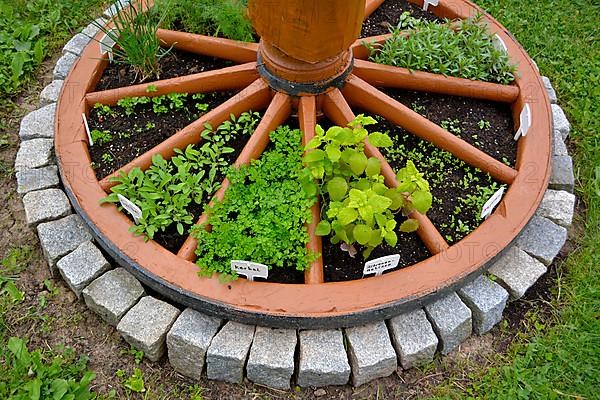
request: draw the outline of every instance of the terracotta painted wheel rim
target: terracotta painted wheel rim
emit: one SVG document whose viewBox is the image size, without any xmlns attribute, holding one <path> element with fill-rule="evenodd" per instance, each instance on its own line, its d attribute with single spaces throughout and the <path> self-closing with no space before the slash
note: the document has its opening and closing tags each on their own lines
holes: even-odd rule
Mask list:
<svg viewBox="0 0 600 400">
<path fill-rule="evenodd" d="M 93 41 L 85 50 L 67 78 L 57 108 L 55 149 L 64 185 L 77 211 L 89 225 L 100 244 L 120 263 L 151 288 L 183 305 L 226 318 L 252 324 L 300 328 L 328 328 L 355 325 L 391 317 L 425 303 L 476 276 L 515 239 L 536 211 L 548 183 L 552 128 L 550 104 L 537 69 L 524 50 L 498 22 L 486 15 L 484 19 L 506 44 L 511 60 L 518 63 L 518 77 L 513 85 L 501 85 L 450 78 L 375 64 L 367 61 L 359 41 L 351 48 L 357 61 L 342 90 L 335 88 L 321 95 L 295 98 L 273 91 L 259 75 L 256 66 L 258 45 L 177 32 L 160 30 L 159 35 L 163 41 L 185 51 L 232 60 L 241 65 L 153 83 L 159 89 L 151 96 L 174 92 L 207 92 L 221 90 L 241 89 L 240 93 L 123 168 L 148 167 L 155 152 L 171 157 L 174 148 L 197 142 L 198 134 L 207 121 L 216 126 L 233 114 L 249 110 L 266 110 L 259 126 L 236 162 L 240 164 L 258 158 L 268 143 L 268 133 L 286 120 L 294 108 L 298 109 L 300 124 L 307 140 L 313 135 L 317 112 L 323 112 L 336 124 L 346 124 L 353 116 L 350 105 L 379 114 L 410 132 L 450 152 L 510 187 L 494 214 L 456 245 L 449 246 L 426 216 L 414 215 L 422 222 L 418 234 L 434 256 L 417 264 L 384 275 L 355 281 L 323 283 L 323 263 L 319 259 L 306 274 L 306 285 L 247 282 L 244 278 L 226 285 L 216 279 L 199 278 L 194 260 L 195 242 L 190 238 L 176 255 L 156 243 L 128 233 L 132 222 L 113 205 L 99 205 L 111 187 L 108 177 L 98 181 L 92 168 L 82 117 L 97 102 L 112 105 L 125 96 L 146 95 L 146 84 L 100 92 L 93 92 L 108 61 L 101 59 L 98 43 Z M 531 107 L 532 123 L 527 135 L 519 140 L 516 168 L 510 168 L 459 139 L 378 91 L 374 86 L 392 87 L 492 100 L 511 104 L 516 132 L 520 113 L 526 103 Z M 466 18 L 482 11 L 467 0 L 440 3 L 434 10 L 439 17 Z M 310 228 L 312 249 L 319 251 L 322 243 L 314 234 L 314 221 Z M 393 170 L 384 162 L 384 174 L 389 185 L 395 185 Z M 366 1 L 367 16 L 384 1 Z M 366 146 L 372 156 L 383 157 L 376 149 Z M 228 183 L 215 196 L 222 197 Z M 312 212 L 318 218 L 319 212 L 316 206 Z"/>
</svg>

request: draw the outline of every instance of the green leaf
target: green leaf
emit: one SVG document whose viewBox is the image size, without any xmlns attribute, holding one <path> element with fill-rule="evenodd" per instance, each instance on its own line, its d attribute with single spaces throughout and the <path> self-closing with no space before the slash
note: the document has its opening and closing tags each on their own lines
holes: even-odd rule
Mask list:
<svg viewBox="0 0 600 400">
<path fill-rule="evenodd" d="M 415 232 L 419 227 L 419 223 L 417 220 L 413 219 L 408 219 L 402 223 L 399 229 L 403 232 L 408 233 Z"/>
<path fill-rule="evenodd" d="M 341 157 L 341 151 L 339 145 L 330 144 L 326 146 L 325 150 L 330 161 L 335 162 L 339 161 Z"/>
<path fill-rule="evenodd" d="M 371 207 L 374 213 L 381 213 L 388 209 L 392 203 L 392 200 L 384 196 L 373 194 L 368 200 L 367 204 Z"/>
<path fill-rule="evenodd" d="M 355 221 L 358 217 L 358 213 L 356 209 L 350 208 L 344 208 L 338 213 L 337 217 L 338 221 L 343 225 L 348 225 Z"/>
<path fill-rule="evenodd" d="M 414 191 L 411 196 L 411 201 L 415 209 L 421 213 L 424 214 L 431 208 L 432 204 L 432 196 L 430 192 L 424 191 Z"/>
<path fill-rule="evenodd" d="M 347 181 L 343 178 L 339 177 L 335 177 L 328 182 L 327 187 L 327 191 L 333 201 L 341 201 L 346 195 L 348 188 Z"/>
<path fill-rule="evenodd" d="M 393 145 L 393 142 L 390 137 L 386 134 L 379 132 L 374 132 L 369 135 L 368 140 L 371 145 L 375 147 L 389 147 Z"/>
<path fill-rule="evenodd" d="M 331 226 L 329 222 L 325 221 L 321 221 L 317 226 L 315 232 L 316 235 L 321 236 L 326 236 L 330 234 L 331 230 Z"/>
<path fill-rule="evenodd" d="M 390 210 L 395 211 L 399 209 L 404 206 L 405 201 L 403 195 L 396 189 L 388 189 L 385 193 L 384 195 L 392 201 L 391 205 L 389 206 Z"/>
<path fill-rule="evenodd" d="M 372 177 L 380 174 L 381 170 L 381 162 L 378 158 L 372 157 L 368 159 L 366 169 L 366 174 L 367 176 Z"/>
<path fill-rule="evenodd" d="M 322 142 L 320 137 L 319 136 L 315 136 L 309 141 L 305 148 L 306 150 L 310 150 L 318 148 Z"/>
<path fill-rule="evenodd" d="M 353 173 L 358 176 L 362 174 L 365 170 L 368 161 L 366 155 L 363 153 L 356 152 L 349 158 L 348 163 Z"/>
<path fill-rule="evenodd" d="M 397 235 L 394 231 L 390 231 L 385 235 L 385 239 L 388 244 L 392 247 L 395 247 L 397 244 L 398 239 Z"/>
<path fill-rule="evenodd" d="M 369 226 L 361 224 L 355 226 L 353 232 L 354 237 L 358 243 L 362 245 L 366 245 L 371 239 L 372 235 L 372 230 Z"/>
<path fill-rule="evenodd" d="M 321 161 L 325 159 L 326 157 L 326 153 L 320 149 L 316 149 L 306 154 L 303 159 L 305 163 L 312 163 Z"/>
</svg>

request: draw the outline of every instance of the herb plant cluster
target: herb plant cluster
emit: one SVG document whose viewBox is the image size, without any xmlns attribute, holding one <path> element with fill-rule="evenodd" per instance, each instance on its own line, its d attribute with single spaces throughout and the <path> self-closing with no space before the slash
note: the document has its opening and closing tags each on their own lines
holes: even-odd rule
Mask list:
<svg viewBox="0 0 600 400">
<path fill-rule="evenodd" d="M 224 278 L 237 277 L 230 265 L 231 260 L 245 260 L 264 264 L 272 268 L 292 268 L 303 272 L 316 255 L 309 253 L 306 247 L 309 238 L 305 225 L 310 222 L 311 216 L 310 208 L 316 201 L 317 188 L 310 173 L 302 164 L 301 132 L 284 126 L 271 133 L 271 147 L 258 160 L 254 160 L 248 165 L 230 169 L 227 176 L 231 184 L 222 202 L 217 202 L 209 211 L 208 224 L 212 227 L 208 231 L 205 226 L 194 226 L 193 236 L 198 240 L 197 259 L 201 275 L 208 276 L 218 272 Z"/>
<path fill-rule="evenodd" d="M 442 209 L 447 209 L 453 203 L 453 208 L 447 215 L 443 215 L 444 222 L 436 224 L 449 243 L 457 242 L 473 231 L 481 221 L 480 215 L 483 205 L 501 186 L 488 175 L 475 168 L 470 166 L 450 153 L 422 140 L 418 140 L 415 144 L 413 135 L 408 134 L 401 134 L 394 139 L 395 144 L 382 150 L 386 158 L 393 164 L 401 164 L 411 159 L 421 167 L 427 180 L 430 184 L 431 190 L 435 195 L 433 201 L 436 213 L 430 218 L 434 219 Z M 447 192 L 461 193 L 456 199 L 447 197 Z"/>
<path fill-rule="evenodd" d="M 477 80 L 508 84 L 514 80 L 516 70 L 516 66 L 510 62 L 507 54 L 495 48 L 492 35 L 482 20 L 482 15 L 461 21 L 455 25 L 443 24 L 416 19 L 406 15 L 401 21 L 397 27 L 391 30 L 392 37 L 381 45 L 373 45 L 367 44 L 371 51 L 370 59 L 377 63 L 440 74 Z"/>
<path fill-rule="evenodd" d="M 365 140 L 375 147 L 388 148 L 394 144 L 388 135 L 380 132 L 369 133 L 365 127 L 378 123 L 375 119 L 361 114 L 346 127 L 331 126 L 326 132 L 318 125 L 316 135 L 306 146 L 308 151 L 304 160 L 312 175 L 320 184 L 320 192 L 324 199 L 325 205 L 324 214 L 317 228 L 317 234 L 323 236 L 331 234 L 332 244 L 343 243 L 342 247 L 352 254 L 356 252 L 355 244 L 362 246 L 364 258 L 368 258 L 373 249 L 385 242 L 392 247 L 396 246 L 398 238 L 395 231 L 397 223 L 393 213 L 401 212 L 405 217 L 415 210 L 421 213 L 426 213 L 432 205 L 432 198 L 428 183 L 419 172 L 412 161 L 408 161 L 406 167 L 401 169 L 396 176 L 399 184 L 395 189 L 387 187 L 381 174 L 381 163 L 379 159 L 365 155 Z M 415 232 L 419 226 L 417 219 L 407 218 L 398 229 L 403 232 Z"/>
<path fill-rule="evenodd" d="M 203 142 L 198 146 L 190 145 L 185 150 L 175 149 L 176 155 L 169 160 L 165 160 L 159 153 L 152 158 L 152 166 L 145 171 L 135 168 L 127 174 L 122 171 L 119 177 L 112 179 L 118 184 L 112 188 L 112 193 L 102 202 L 119 203 L 119 193 L 142 209 L 142 218 L 130 229 L 134 233 L 152 240 L 157 232 L 164 231 L 174 224 L 179 234 L 183 235 L 194 222 L 194 216 L 190 209 L 192 205 L 201 205 L 208 201 L 219 187 L 228 167 L 232 163 L 229 156 L 236 151 L 227 144 L 239 135 L 251 135 L 260 118 L 259 113 L 243 113 L 238 119 L 232 115 L 230 120 L 221 125 L 215 130 L 208 124 L 201 135 Z"/>
<path fill-rule="evenodd" d="M 106 26 L 101 22 L 93 22 L 99 29 L 117 44 L 113 47 L 114 62 L 129 65 L 133 67 L 137 75 L 141 75 L 141 81 L 152 78 L 160 79 L 160 67 L 159 60 L 167 54 L 170 49 L 163 49 L 157 36 L 157 31 L 166 13 L 157 11 L 156 6 L 151 6 L 147 13 L 142 8 L 145 2 L 136 3 L 123 5 L 119 2 L 115 3 L 118 8 L 112 20 L 115 29 Z"/>
<path fill-rule="evenodd" d="M 247 15 L 247 0 L 162 0 L 158 2 L 157 8 L 166 12 L 163 26 L 169 29 L 182 29 L 188 32 L 212 36 L 219 36 L 230 39 L 250 42 L 255 41 L 252 24 Z"/>
</svg>

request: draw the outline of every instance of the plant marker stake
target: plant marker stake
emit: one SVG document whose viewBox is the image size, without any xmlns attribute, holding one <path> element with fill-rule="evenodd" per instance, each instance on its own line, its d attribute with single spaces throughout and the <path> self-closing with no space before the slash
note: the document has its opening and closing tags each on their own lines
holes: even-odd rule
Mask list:
<svg viewBox="0 0 600 400">
<path fill-rule="evenodd" d="M 494 48 L 499 51 L 505 53 L 503 54 L 508 54 L 508 49 L 505 43 L 501 37 L 497 34 L 495 34 L 492 40 Z"/>
<path fill-rule="evenodd" d="M 385 271 L 396 268 L 399 263 L 400 259 L 400 255 L 396 254 L 382 257 L 377 259 L 366 262 L 363 271 L 363 276 L 370 274 L 375 274 L 375 276 L 381 276 Z"/>
<path fill-rule="evenodd" d="M 82 116 L 84 124 L 90 147 L 94 145 L 89 126 L 85 113 L 83 113 Z"/>
<path fill-rule="evenodd" d="M 232 270 L 236 272 L 237 274 L 246 276 L 249 281 L 254 281 L 255 277 L 267 279 L 269 271 L 268 266 L 265 265 L 247 261 L 231 260 L 231 266 Z"/>
<path fill-rule="evenodd" d="M 524 137 L 527 135 L 528 131 L 532 124 L 531 108 L 530 108 L 529 104 L 525 104 L 525 105 L 520 115 L 520 126 L 518 130 L 515 135 L 514 140 L 517 141 L 520 137 Z"/>
<path fill-rule="evenodd" d="M 505 191 L 505 187 L 503 187 L 497 191 L 484 205 L 482 209 L 481 216 L 479 216 L 483 219 L 486 219 L 491 215 L 493 211 L 496 207 L 501 201 Z"/>
<path fill-rule="evenodd" d="M 142 211 L 138 206 L 128 199 L 120 194 L 117 194 L 119 200 L 121 205 L 133 218 L 136 224 L 138 224 L 140 219 L 142 218 Z"/>
<path fill-rule="evenodd" d="M 436 6 L 439 4 L 439 0 L 424 0 L 423 9 L 425 11 L 427 11 L 430 4 L 434 6 Z"/>
<path fill-rule="evenodd" d="M 116 42 L 111 35 L 116 35 L 117 29 L 112 27 L 99 41 L 100 45 L 100 51 L 102 55 L 108 53 L 110 63 L 113 61 L 113 48 Z"/>
</svg>

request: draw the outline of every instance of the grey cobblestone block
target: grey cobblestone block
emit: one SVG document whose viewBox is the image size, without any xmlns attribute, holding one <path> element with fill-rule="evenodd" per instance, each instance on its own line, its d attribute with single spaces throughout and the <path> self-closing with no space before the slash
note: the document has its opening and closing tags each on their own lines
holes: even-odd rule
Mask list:
<svg viewBox="0 0 600 400">
<path fill-rule="evenodd" d="M 417 309 L 400 315 L 388 321 L 394 347 L 397 353 L 402 368 L 409 369 L 423 364 L 432 361 L 438 346 L 438 339 L 434 332 L 431 324 L 427 318 L 425 311 L 421 309 Z"/>
<path fill-rule="evenodd" d="M 207 375 L 209 379 L 223 381 L 233 383 L 241 383 L 244 375 L 244 368 L 253 339 L 255 331 L 255 326 L 247 325 L 229 321 L 213 339 L 207 353 Z"/>
<path fill-rule="evenodd" d="M 557 96 L 555 91 L 548 77 L 542 76 L 543 83 L 546 90 L 548 94 L 550 101 L 553 105 L 557 103 Z"/>
<path fill-rule="evenodd" d="M 95 21 L 91 23 L 83 29 L 81 33 L 91 38 L 95 37 L 96 35 L 100 30 L 98 23 L 102 26 L 106 25 L 107 20 L 104 18 L 100 17 L 95 20 Z"/>
<path fill-rule="evenodd" d="M 104 11 L 103 16 L 107 18 L 111 18 L 121 9 L 129 5 L 130 1 L 128 0 L 120 0 L 118 1 L 117 1 L 109 7 Z"/>
<path fill-rule="evenodd" d="M 55 187 L 59 185 L 58 169 L 56 166 L 52 165 L 47 167 L 36 169 L 29 169 L 17 172 L 16 174 L 17 184 L 17 193 L 22 194 L 34 191 Z"/>
<path fill-rule="evenodd" d="M 567 147 L 559 132 L 557 130 L 553 130 L 553 156 L 567 156 L 569 155 Z"/>
<path fill-rule="evenodd" d="M 552 170 L 549 182 L 549 188 L 557 190 L 562 190 L 573 193 L 575 180 L 574 175 L 572 157 L 568 156 L 552 156 L 551 166 Z"/>
<path fill-rule="evenodd" d="M 57 219 L 69 215 L 71 211 L 71 205 L 66 195 L 60 189 L 52 188 L 43 190 L 30 192 L 23 197 L 23 203 L 25 211 L 26 222 L 30 225 L 34 226 L 40 223 Z"/>
<path fill-rule="evenodd" d="M 133 275 L 122 268 L 118 268 L 107 272 L 95 280 L 88 286 L 82 292 L 86 305 L 97 314 L 105 321 L 111 325 L 116 326 L 123 315 L 136 304 L 139 298 L 143 296 L 145 292 L 142 286 Z"/>
<path fill-rule="evenodd" d="M 265 327 L 256 327 L 254 339 L 250 352 L 246 369 L 248 379 L 255 383 L 277 389 L 286 390 L 290 390 L 290 381 L 294 372 L 295 362 L 294 358 L 297 341 L 297 335 L 295 330 L 273 329 Z"/>
<path fill-rule="evenodd" d="M 188 308 L 182 312 L 171 328 L 167 335 L 167 345 L 169 362 L 175 370 L 185 376 L 197 380 L 201 378 L 205 362 L 206 353 L 214 336 L 216 335 L 222 323 L 222 320 L 205 315 L 197 311 Z"/>
<path fill-rule="evenodd" d="M 72 53 L 65 53 L 57 62 L 53 71 L 53 80 L 64 80 L 77 60 L 78 56 Z"/>
<path fill-rule="evenodd" d="M 31 112 L 24 117 L 21 121 L 19 135 L 22 142 L 27 140 L 43 138 L 50 139 L 54 138 L 54 124 L 56 108 L 56 104 L 53 103 Z"/>
<path fill-rule="evenodd" d="M 385 321 L 381 321 L 367 325 L 346 329 L 346 336 L 348 340 L 348 348 L 350 363 L 352 371 L 352 384 L 357 387 L 378 378 L 389 376 L 397 369 L 397 357 L 391 342 Z"/>
<path fill-rule="evenodd" d="M 298 385 L 302 387 L 307 387 L 311 386 L 320 387 L 334 385 L 345 385 L 348 381 L 350 376 L 351 370 L 344 345 L 344 339 L 341 330 L 309 330 L 305 331 L 300 331 L 299 336 L 300 343 L 299 348 L 299 367 L 297 380 Z"/>
<path fill-rule="evenodd" d="M 89 43 L 91 39 L 90 37 L 82 33 L 80 33 L 73 36 L 66 44 L 63 48 L 63 53 L 71 53 L 80 56 L 84 49 Z"/>
<path fill-rule="evenodd" d="M 442 354 L 447 354 L 453 350 L 472 334 L 472 314 L 470 310 L 460 299 L 456 293 L 452 293 L 426 306 L 425 310 L 431 323 L 433 328 L 439 339 L 439 349 Z"/>
<path fill-rule="evenodd" d="M 555 104 L 552 104 L 552 109 L 553 125 L 555 130 L 559 132 L 563 140 L 566 140 L 569 134 L 570 134 L 571 126 L 564 112 L 561 107 Z"/>
<path fill-rule="evenodd" d="M 33 139 L 22 142 L 17 153 L 15 163 L 15 170 L 20 171 L 37 168 L 44 167 L 50 164 L 53 160 L 53 139 Z"/>
<path fill-rule="evenodd" d="M 488 272 L 497 277 L 499 283 L 508 291 L 513 300 L 521 298 L 525 293 L 546 271 L 546 267 L 541 263 L 516 246 L 509 248 L 490 268 Z"/>
<path fill-rule="evenodd" d="M 565 227 L 569 227 L 572 223 L 575 207 L 576 198 L 574 194 L 563 191 L 550 190 L 547 190 L 541 203 L 537 211 L 537 215 L 547 218 L 559 225 Z"/>
<path fill-rule="evenodd" d="M 111 266 L 102 253 L 92 242 L 88 241 L 82 244 L 72 252 L 61 259 L 57 263 L 57 267 L 64 280 L 74 293 L 79 297 L 86 286 L 90 284 L 95 279 L 110 269 Z"/>
<path fill-rule="evenodd" d="M 156 362 L 162 357 L 166 350 L 166 335 L 180 313 L 178 309 L 167 303 L 154 298 L 150 296 L 145 296 L 137 304 L 126 313 L 117 326 L 117 330 L 121 334 L 125 341 L 139 350 L 143 350 L 145 357 L 152 361 Z"/>
<path fill-rule="evenodd" d="M 478 335 L 483 335 L 493 328 L 500 321 L 509 296 L 508 292 L 499 285 L 485 276 L 481 276 L 461 288 L 458 293 L 463 302 L 471 309 L 473 321 L 473 330 Z"/>
<path fill-rule="evenodd" d="M 534 216 L 519 236 L 516 241 L 517 246 L 546 265 L 550 265 L 555 257 L 557 256 L 567 240 L 567 230 L 546 218 L 535 215 Z"/>
<path fill-rule="evenodd" d="M 41 246 L 50 266 L 51 272 L 55 273 L 55 267 L 57 260 L 75 249 L 81 244 L 86 241 L 92 240 L 92 236 L 78 215 L 74 214 L 58 220 L 39 224 L 37 228 Z"/>
<path fill-rule="evenodd" d="M 40 94 L 40 105 L 42 106 L 57 102 L 63 85 L 64 84 L 64 80 L 57 79 L 59 80 L 54 80 L 44 88 Z"/>
</svg>

